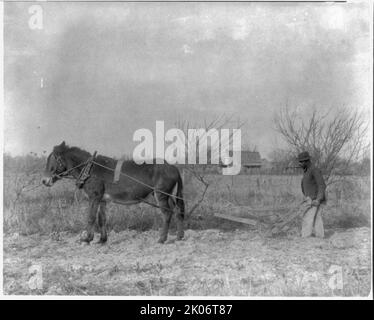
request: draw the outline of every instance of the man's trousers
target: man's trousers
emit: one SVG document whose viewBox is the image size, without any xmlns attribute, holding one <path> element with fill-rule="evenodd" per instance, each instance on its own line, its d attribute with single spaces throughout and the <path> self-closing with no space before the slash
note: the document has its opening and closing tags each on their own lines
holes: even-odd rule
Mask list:
<svg viewBox="0 0 374 320">
<path fill-rule="evenodd" d="M 317 208 L 317 206 L 311 206 L 305 213 L 302 220 L 302 226 L 301 235 L 303 238 L 312 236 L 313 233 L 316 237 L 323 238 L 324 238 L 324 229 L 322 217 L 322 207 L 320 204 Z"/>
</svg>

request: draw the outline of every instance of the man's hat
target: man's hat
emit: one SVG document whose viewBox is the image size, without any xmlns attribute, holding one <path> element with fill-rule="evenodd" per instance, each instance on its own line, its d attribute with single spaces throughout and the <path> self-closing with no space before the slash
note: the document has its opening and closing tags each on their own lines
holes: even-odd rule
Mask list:
<svg viewBox="0 0 374 320">
<path fill-rule="evenodd" d="M 302 152 L 298 155 L 298 161 L 303 161 L 310 160 L 310 156 L 308 152 L 306 151 Z"/>
</svg>

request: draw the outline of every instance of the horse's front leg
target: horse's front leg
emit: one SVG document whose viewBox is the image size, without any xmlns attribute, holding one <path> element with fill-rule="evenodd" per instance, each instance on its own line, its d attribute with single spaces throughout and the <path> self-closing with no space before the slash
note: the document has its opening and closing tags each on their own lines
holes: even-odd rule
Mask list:
<svg viewBox="0 0 374 320">
<path fill-rule="evenodd" d="M 96 217 L 100 201 L 100 200 L 96 198 L 94 199 L 90 199 L 88 212 L 87 219 L 87 223 L 86 234 L 81 236 L 81 241 L 89 243 L 93 240 L 94 236 L 94 231 L 96 219 Z"/>
<path fill-rule="evenodd" d="M 99 205 L 98 222 L 100 229 L 101 236 L 100 237 L 99 243 L 106 243 L 107 239 L 106 220 L 106 215 L 105 211 L 106 207 L 106 202 L 104 201 L 100 201 Z"/>
</svg>

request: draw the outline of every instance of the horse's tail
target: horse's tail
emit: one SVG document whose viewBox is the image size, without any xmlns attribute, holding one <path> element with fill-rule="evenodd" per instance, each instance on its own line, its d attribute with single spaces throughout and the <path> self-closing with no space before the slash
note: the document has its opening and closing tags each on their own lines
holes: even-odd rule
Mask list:
<svg viewBox="0 0 374 320">
<path fill-rule="evenodd" d="M 180 212 L 184 217 L 185 208 L 183 196 L 183 182 L 180 173 L 178 172 L 177 186 L 176 199 L 177 206 L 179 207 L 180 211 Z"/>
</svg>

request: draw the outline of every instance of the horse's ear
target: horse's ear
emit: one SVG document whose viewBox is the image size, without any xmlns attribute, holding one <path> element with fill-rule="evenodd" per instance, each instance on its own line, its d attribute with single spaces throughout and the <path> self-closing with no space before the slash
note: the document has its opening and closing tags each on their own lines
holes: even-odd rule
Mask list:
<svg viewBox="0 0 374 320">
<path fill-rule="evenodd" d="M 61 144 L 54 147 L 54 152 L 57 153 L 63 153 L 63 152 L 66 148 L 66 144 L 64 140 Z"/>
</svg>

